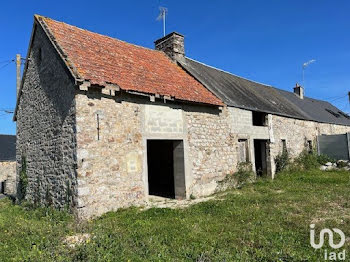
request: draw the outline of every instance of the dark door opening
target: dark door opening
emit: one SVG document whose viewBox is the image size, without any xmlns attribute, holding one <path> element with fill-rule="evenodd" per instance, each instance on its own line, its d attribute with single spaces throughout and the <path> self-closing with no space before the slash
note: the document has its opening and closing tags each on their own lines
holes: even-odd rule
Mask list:
<svg viewBox="0 0 350 262">
<path fill-rule="evenodd" d="M 1 181 L 3 182 L 0 182 L 0 194 L 4 194 L 5 190 L 5 181 Z"/>
<path fill-rule="evenodd" d="M 185 198 L 185 186 L 184 163 L 183 142 L 179 140 L 148 140 L 147 145 L 148 178 L 149 194 L 159 196 L 171 198 Z"/>
<path fill-rule="evenodd" d="M 254 140 L 254 146 L 255 164 L 256 172 L 257 176 L 263 176 L 267 175 L 267 140 Z"/>
</svg>

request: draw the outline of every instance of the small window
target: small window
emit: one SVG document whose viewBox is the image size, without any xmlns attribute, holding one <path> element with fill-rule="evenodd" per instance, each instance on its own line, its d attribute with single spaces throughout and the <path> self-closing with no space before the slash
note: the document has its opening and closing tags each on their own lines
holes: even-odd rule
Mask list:
<svg viewBox="0 0 350 262">
<path fill-rule="evenodd" d="M 239 139 L 238 142 L 239 147 L 238 149 L 239 153 L 238 151 L 239 157 L 238 155 L 239 161 L 240 162 L 249 162 L 249 155 L 248 140 L 246 139 Z"/>
<path fill-rule="evenodd" d="M 350 116 L 347 114 L 341 111 L 338 111 L 339 114 L 348 119 L 350 119 Z"/>
<path fill-rule="evenodd" d="M 307 143 L 307 149 L 309 153 L 312 153 L 313 151 L 313 147 L 312 140 L 308 140 Z"/>
<path fill-rule="evenodd" d="M 266 113 L 253 111 L 252 114 L 253 122 L 253 126 L 266 126 L 266 125 L 267 114 Z"/>
<path fill-rule="evenodd" d="M 282 144 L 282 152 L 287 152 L 287 147 L 286 140 L 284 139 L 281 140 Z"/>
<path fill-rule="evenodd" d="M 327 112 L 331 114 L 337 118 L 338 118 L 341 116 L 337 113 L 336 113 L 333 111 L 329 109 L 325 109 Z"/>
</svg>

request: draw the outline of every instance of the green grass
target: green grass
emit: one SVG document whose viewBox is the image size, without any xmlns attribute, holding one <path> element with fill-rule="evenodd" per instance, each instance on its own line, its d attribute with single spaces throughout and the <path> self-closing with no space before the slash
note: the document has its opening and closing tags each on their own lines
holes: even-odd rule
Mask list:
<svg viewBox="0 0 350 262">
<path fill-rule="evenodd" d="M 131 208 L 109 213 L 96 220 L 78 225 L 70 215 L 49 209 L 31 209 L 21 206 L 14 206 L 7 200 L 0 200 L 0 261 L 323 261 L 323 249 L 316 251 L 309 245 L 309 224 L 316 223 L 316 232 L 325 227 L 340 228 L 348 238 L 350 234 L 350 173 L 345 171 L 327 172 L 314 170 L 292 173 L 281 173 L 275 181 L 260 180 L 253 184 L 247 185 L 240 189 L 227 191 L 226 195 L 219 195 L 218 199 L 198 204 L 185 209 L 176 210 L 155 208 L 144 211 L 135 208 Z M 64 237 L 78 233 L 89 233 L 93 236 L 88 243 L 72 248 L 67 247 L 63 242 Z M 347 240 L 345 247 L 349 260 L 350 244 Z"/>
</svg>

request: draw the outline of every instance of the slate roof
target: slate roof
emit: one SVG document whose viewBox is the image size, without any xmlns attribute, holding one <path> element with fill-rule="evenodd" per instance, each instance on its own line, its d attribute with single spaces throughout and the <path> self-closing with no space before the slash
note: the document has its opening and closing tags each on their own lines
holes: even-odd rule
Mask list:
<svg viewBox="0 0 350 262">
<path fill-rule="evenodd" d="M 16 159 L 16 136 L 12 135 L 0 135 L 0 161 L 15 161 Z"/>
<path fill-rule="evenodd" d="M 282 95 L 297 106 L 303 109 L 304 114 L 310 119 L 319 122 L 331 123 L 343 125 L 350 125 L 350 118 L 347 114 L 340 110 L 329 102 L 306 97 L 303 98 L 305 99 L 301 99 L 294 94 L 294 93 L 279 89 L 280 94 Z"/>
<path fill-rule="evenodd" d="M 344 125 L 350 125 L 350 119 L 346 114 L 334 106 L 327 102 L 306 97 L 302 100 L 293 93 L 270 86 L 252 81 L 204 64 L 186 57 L 184 61 L 178 61 L 181 66 L 221 99 L 223 100 L 226 105 L 254 111 L 258 111 L 295 118 L 320 122 Z"/>
<path fill-rule="evenodd" d="M 177 100 L 216 105 L 223 105 L 222 101 L 209 91 L 200 83 L 188 74 L 179 66 L 171 61 L 163 52 L 149 49 L 85 30 L 60 22 L 44 17 L 36 15 L 35 18 L 42 24 L 44 28 L 50 35 L 59 50 L 62 50 L 66 65 L 74 71 L 77 79 L 89 80 L 91 84 L 96 85 L 103 86 L 110 83 L 118 85 L 122 90 L 133 91 L 149 94 L 157 94 L 163 96 L 169 96 Z"/>
</svg>

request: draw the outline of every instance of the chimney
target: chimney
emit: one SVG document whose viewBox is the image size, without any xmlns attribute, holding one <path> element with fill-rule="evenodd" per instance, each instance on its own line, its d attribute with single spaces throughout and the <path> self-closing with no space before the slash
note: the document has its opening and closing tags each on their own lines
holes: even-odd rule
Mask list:
<svg viewBox="0 0 350 262">
<path fill-rule="evenodd" d="M 296 82 L 296 86 L 292 89 L 294 90 L 294 94 L 295 94 L 301 99 L 305 98 L 304 97 L 304 88 L 297 83 Z"/>
<path fill-rule="evenodd" d="M 155 41 L 155 49 L 161 51 L 165 53 L 174 61 L 180 60 L 180 61 L 184 59 L 185 54 L 184 45 L 184 36 L 176 32 L 173 32 Z"/>
</svg>

